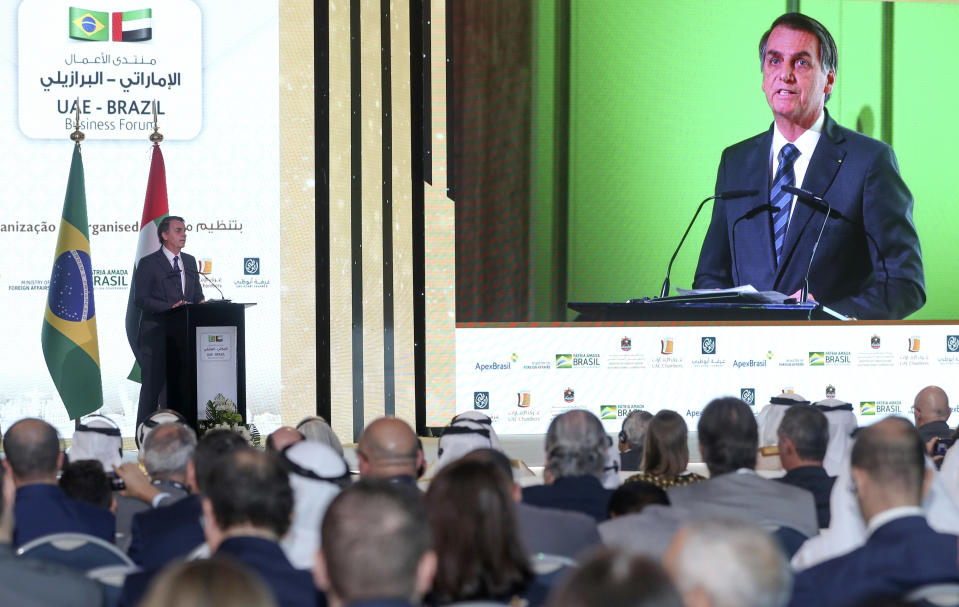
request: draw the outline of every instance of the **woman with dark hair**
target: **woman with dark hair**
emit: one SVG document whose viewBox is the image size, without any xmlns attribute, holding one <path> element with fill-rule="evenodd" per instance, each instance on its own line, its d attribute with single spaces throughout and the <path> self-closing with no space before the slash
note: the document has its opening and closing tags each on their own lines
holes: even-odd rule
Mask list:
<svg viewBox="0 0 959 607">
<path fill-rule="evenodd" d="M 544 602 L 547 588 L 537 583 L 527 552 L 521 541 L 514 507 L 512 479 L 491 462 L 458 460 L 441 469 L 431 483 L 426 495 L 426 501 L 434 545 L 438 558 L 438 567 L 431 592 L 425 602 L 434 605 L 449 605 L 461 602 L 487 601 L 513 605 L 539 605 Z"/>
<path fill-rule="evenodd" d="M 665 489 L 675 486 L 684 485 L 704 480 L 700 475 L 685 471 L 689 460 L 687 427 L 684 418 L 673 410 L 661 410 L 650 420 L 645 439 L 642 472 L 628 478 L 626 482 L 644 481 Z"/>
</svg>

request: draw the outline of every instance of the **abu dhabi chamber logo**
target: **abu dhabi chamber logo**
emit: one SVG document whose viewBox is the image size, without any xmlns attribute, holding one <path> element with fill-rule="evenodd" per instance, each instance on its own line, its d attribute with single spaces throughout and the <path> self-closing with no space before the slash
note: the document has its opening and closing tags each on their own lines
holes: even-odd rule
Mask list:
<svg viewBox="0 0 959 607">
<path fill-rule="evenodd" d="M 479 410 L 489 410 L 490 401 L 489 392 L 474 392 L 474 409 Z"/>
<path fill-rule="evenodd" d="M 701 343 L 703 355 L 712 355 L 716 353 L 717 345 L 717 341 L 715 337 L 702 337 Z"/>
<path fill-rule="evenodd" d="M 260 275 L 260 258 L 244 258 L 244 275 Z"/>
<path fill-rule="evenodd" d="M 959 353 L 959 335 L 949 335 L 946 339 L 946 353 Z"/>
<path fill-rule="evenodd" d="M 753 406 L 755 405 L 756 397 L 756 393 L 754 388 L 741 388 L 740 399 L 748 405 Z"/>
</svg>

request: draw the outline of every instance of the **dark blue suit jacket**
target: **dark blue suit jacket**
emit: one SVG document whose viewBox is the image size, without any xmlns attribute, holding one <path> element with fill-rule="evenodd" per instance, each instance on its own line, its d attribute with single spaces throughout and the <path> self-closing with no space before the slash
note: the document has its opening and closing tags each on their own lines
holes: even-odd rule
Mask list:
<svg viewBox="0 0 959 607">
<path fill-rule="evenodd" d="M 829 218 L 810 273 L 810 292 L 820 302 L 844 314 L 863 319 L 900 319 L 919 309 L 925 303 L 924 276 L 919 241 L 912 218 L 913 198 L 900 176 L 895 155 L 888 145 L 837 125 L 826 112 L 821 137 L 809 164 L 801 187 L 828 201 L 845 219 Z M 758 195 L 734 200 L 714 202 L 712 219 L 702 248 L 694 282 L 695 288 L 722 288 L 751 284 L 761 291 L 774 290 L 790 295 L 801 288 L 815 240 L 826 215 L 797 200 L 786 235 L 781 266 L 777 268 L 774 254 L 771 213 L 761 208 L 769 202 L 769 159 L 773 128 L 728 148 L 723 152 L 716 183 L 716 193 L 732 190 L 758 190 Z"/>
<path fill-rule="evenodd" d="M 175 559 L 186 555 L 195 548 L 206 541 L 200 521 L 202 512 L 200 496 L 190 495 L 170 505 L 134 514 L 131 530 L 132 539 L 128 554 L 134 562 L 146 568 L 161 566 Z"/>
<path fill-rule="evenodd" d="M 938 533 L 932 530 L 922 516 L 912 516 L 894 520 L 878 528 L 859 549 L 825 562 L 801 572 L 795 577 L 794 592 L 790 605 L 796 607 L 815 605 L 819 607 L 837 607 L 857 604 L 871 597 L 901 595 L 919 586 L 942 583 L 959 583 L 959 569 L 957 565 L 957 536 Z"/>
<path fill-rule="evenodd" d="M 295 569 L 277 543 L 259 537 L 231 537 L 221 543 L 214 556 L 231 558 L 240 563 L 261 576 L 267 587 L 271 589 L 278 604 L 287 607 L 313 607 L 326 604 L 325 596 L 315 588 L 311 573 L 307 571 Z"/>
<path fill-rule="evenodd" d="M 822 529 L 829 527 L 830 517 L 830 496 L 836 477 L 830 477 L 822 466 L 802 466 L 789 471 L 782 477 L 774 480 L 804 489 L 813 494 L 816 508 L 818 525 Z"/>
<path fill-rule="evenodd" d="M 115 532 L 115 518 L 109 510 L 73 500 L 64 495 L 59 486 L 46 484 L 25 485 L 17 489 L 14 510 L 15 523 L 14 536 L 14 544 L 19 547 L 34 539 L 51 534 L 69 532 L 91 535 L 113 544 Z"/>
<path fill-rule="evenodd" d="M 598 523 L 608 519 L 608 509 L 609 501 L 612 491 L 604 488 L 599 480 L 592 476 L 577 476 L 556 479 L 552 485 L 537 485 L 524 488 L 522 492 L 522 498 L 525 503 L 536 506 L 581 512 L 593 517 Z"/>
</svg>

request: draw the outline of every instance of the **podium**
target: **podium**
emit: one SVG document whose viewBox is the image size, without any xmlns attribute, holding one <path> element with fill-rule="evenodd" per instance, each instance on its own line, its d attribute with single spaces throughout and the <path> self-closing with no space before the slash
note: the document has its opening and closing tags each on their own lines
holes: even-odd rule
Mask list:
<svg viewBox="0 0 959 607">
<path fill-rule="evenodd" d="M 245 309 L 256 304 L 214 302 L 199 304 L 186 304 L 163 312 L 166 330 L 167 407 L 181 413 L 189 424 L 196 429 L 199 417 L 205 412 L 206 403 L 219 393 L 236 403 L 237 412 L 246 420 Z"/>
<path fill-rule="evenodd" d="M 675 297 L 636 299 L 621 303 L 569 302 L 567 307 L 579 313 L 576 321 L 587 322 L 626 321 L 772 321 L 849 320 L 849 318 L 815 302 L 792 303 L 783 295 L 779 301 L 770 293 L 726 293 L 681 295 Z"/>
</svg>

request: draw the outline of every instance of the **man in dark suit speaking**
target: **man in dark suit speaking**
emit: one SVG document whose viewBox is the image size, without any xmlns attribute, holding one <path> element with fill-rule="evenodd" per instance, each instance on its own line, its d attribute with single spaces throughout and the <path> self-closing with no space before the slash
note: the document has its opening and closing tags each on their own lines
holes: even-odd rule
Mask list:
<svg viewBox="0 0 959 607">
<path fill-rule="evenodd" d="M 773 126 L 767 131 L 723 150 L 715 191 L 756 190 L 756 195 L 729 201 L 717 200 L 702 249 L 694 283 L 695 288 L 723 288 L 751 284 L 760 291 L 773 290 L 799 297 L 813 248 L 825 218 L 825 206 L 803 200 L 783 190 L 783 186 L 799 187 L 828 202 L 838 213 L 829 218 L 809 274 L 809 300 L 816 300 L 844 314 L 860 318 L 899 319 L 919 309 L 925 302 L 924 276 L 919 242 L 912 217 L 913 199 L 899 172 L 896 158 L 889 145 L 839 126 L 823 108 L 835 83 L 838 55 L 833 37 L 818 21 L 798 13 L 788 13 L 776 19 L 760 41 L 763 89 L 774 116 Z"/>
<path fill-rule="evenodd" d="M 204 299 L 194 256 L 181 252 L 186 242 L 186 228 L 183 218 L 171 215 L 164 218 L 157 228 L 158 237 L 161 245 L 157 251 L 141 258 L 136 266 L 133 283 L 134 302 L 140 313 L 136 352 L 142 379 L 137 418 L 137 426 L 156 409 L 160 399 L 165 398 L 166 366 L 165 329 L 161 319 L 156 314 L 189 303 L 202 303 Z"/>
</svg>

